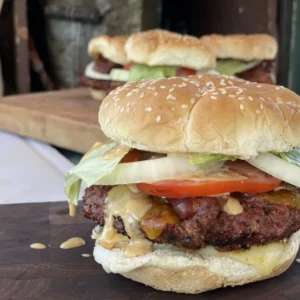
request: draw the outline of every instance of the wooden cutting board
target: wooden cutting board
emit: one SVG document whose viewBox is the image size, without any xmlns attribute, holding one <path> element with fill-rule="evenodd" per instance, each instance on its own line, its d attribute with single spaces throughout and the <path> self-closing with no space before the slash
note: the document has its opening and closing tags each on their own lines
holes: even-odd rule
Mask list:
<svg viewBox="0 0 300 300">
<path fill-rule="evenodd" d="M 78 89 L 64 90 L 52 92 L 36 93 L 0 98 L 0 129 L 20 135 L 33 138 L 60 147 L 67 149 L 84 153 L 89 150 L 96 141 L 105 142 L 108 140 L 101 131 L 98 121 L 98 114 L 100 102 L 90 99 L 88 90 L 84 88 Z"/>
<path fill-rule="evenodd" d="M 221 289 L 198 295 L 183 295 L 156 291 L 151 288 L 129 280 L 118 275 L 105 273 L 101 266 L 95 263 L 92 257 L 88 258 L 81 257 L 81 253 L 92 253 L 93 243 L 90 237 L 92 229 L 95 226 L 92 221 L 84 219 L 80 212 L 76 218 L 69 217 L 66 202 L 54 203 L 6 205 L 0 206 L 0 218 L 1 222 L 0 235 L 0 300 L 18 300 L 22 299 L 63 300 L 79 299 L 86 300 L 106 299 L 121 300 L 147 300 L 162 299 L 166 300 L 189 299 L 193 300 L 216 299 L 233 299 L 237 300 L 244 299 L 300 299 L 300 264 L 295 262 L 288 271 L 276 278 L 240 287 Z M 80 248 L 65 250 L 59 248 L 60 243 L 74 236 L 83 237 L 88 244 Z M 32 242 L 41 242 L 49 246 L 44 250 L 33 250 L 28 247 Z"/>
</svg>

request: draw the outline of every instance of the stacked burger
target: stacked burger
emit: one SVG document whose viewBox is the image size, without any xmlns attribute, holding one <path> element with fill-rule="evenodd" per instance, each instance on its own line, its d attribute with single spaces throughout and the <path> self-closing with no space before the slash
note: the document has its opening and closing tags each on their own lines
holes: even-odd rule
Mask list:
<svg viewBox="0 0 300 300">
<path fill-rule="evenodd" d="M 200 38 L 200 39 L 216 56 L 218 60 L 217 61 L 216 70 L 221 74 L 239 77 L 254 82 L 275 84 L 275 60 L 278 49 L 277 41 L 272 37 L 265 34 L 260 34 L 244 35 L 240 34 L 222 35 L 212 34 L 214 35 L 207 35 Z"/>
<path fill-rule="evenodd" d="M 112 89 L 129 81 L 135 81 L 147 79 L 166 78 L 173 76 L 186 76 L 198 73 L 204 73 L 215 68 L 215 55 L 198 39 L 194 37 L 170 32 L 165 30 L 152 30 L 131 35 L 129 38 L 124 36 L 116 37 L 100 36 L 91 40 L 89 44 L 89 54 L 97 60 L 87 66 L 82 82 L 86 86 L 91 88 L 93 98 L 97 100 L 102 100 Z"/>
<path fill-rule="evenodd" d="M 278 86 L 254 83 L 233 77 L 214 75 L 195 75 L 187 77 L 175 77 L 127 83 L 111 92 L 104 100 L 99 113 L 99 120 L 102 130 L 113 142 L 105 145 L 96 144 L 83 158 L 81 162 L 67 173 L 65 192 L 76 206 L 82 180 L 87 186 L 83 200 L 84 215 L 99 224 L 92 233 L 95 240 L 94 258 L 108 272 L 117 273 L 160 290 L 188 293 L 197 293 L 225 286 L 240 285 L 276 276 L 285 271 L 293 261 L 299 248 L 300 230 L 300 97 L 288 89 Z"/>
</svg>

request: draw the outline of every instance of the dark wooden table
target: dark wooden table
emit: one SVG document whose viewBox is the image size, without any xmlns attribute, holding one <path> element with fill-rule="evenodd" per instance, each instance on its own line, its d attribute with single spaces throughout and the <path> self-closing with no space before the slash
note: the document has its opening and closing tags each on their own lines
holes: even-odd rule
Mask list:
<svg viewBox="0 0 300 300">
<path fill-rule="evenodd" d="M 143 300 L 162 299 L 166 300 L 189 299 L 278 299 L 300 299 L 300 264 L 295 262 L 287 272 L 276 278 L 242 287 L 221 289 L 198 295 L 182 295 L 157 291 L 114 274 L 107 274 L 103 271 L 101 266 L 95 263 L 92 257 L 88 258 L 81 257 L 81 253 L 92 253 L 93 243 L 90 236 L 94 224 L 90 220 L 85 220 L 79 212 L 75 219 L 68 216 L 67 206 L 65 202 L 57 203 L 9 205 L 0 206 L 0 299 L 11 300 L 33 300 L 37 299 L 46 300 L 62 300 L 79 299 L 84 300 L 107 299 L 132 299 Z M 68 238 L 78 236 L 86 240 L 87 244 L 80 248 L 65 250 L 60 249 L 59 245 Z M 34 250 L 29 247 L 32 242 L 40 242 L 50 246 L 43 250 Z"/>
</svg>

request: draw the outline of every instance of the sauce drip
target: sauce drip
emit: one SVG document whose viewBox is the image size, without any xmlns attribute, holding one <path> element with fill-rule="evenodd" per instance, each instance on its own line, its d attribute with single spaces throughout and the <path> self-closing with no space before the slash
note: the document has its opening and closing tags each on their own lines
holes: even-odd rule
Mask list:
<svg viewBox="0 0 300 300">
<path fill-rule="evenodd" d="M 123 155 L 127 153 L 130 149 L 130 147 L 124 145 L 120 145 L 116 147 L 105 153 L 104 158 L 106 160 L 111 160 L 117 158 L 123 154 Z"/>
<path fill-rule="evenodd" d="M 43 250 L 41 249 L 46 249 L 46 246 L 44 244 L 40 243 L 34 243 L 29 246 L 33 249 L 34 249 Z"/>
<path fill-rule="evenodd" d="M 71 217 L 75 217 L 76 215 L 76 206 L 73 204 L 71 200 L 68 200 L 69 208 L 69 214 Z"/>
<path fill-rule="evenodd" d="M 109 249 L 116 248 L 124 248 L 124 257 L 134 257 L 142 255 L 152 251 L 152 243 L 146 240 L 140 229 L 139 223 L 141 219 L 152 206 L 150 198 L 148 196 L 141 193 L 132 193 L 127 186 L 116 186 L 108 192 L 106 200 L 105 223 L 103 230 L 100 236 L 96 241 L 105 248 Z M 121 217 L 123 221 L 127 236 L 117 233 L 113 225 L 114 221 L 114 217 L 118 216 Z"/>
<path fill-rule="evenodd" d="M 85 241 L 81 238 L 77 237 L 72 237 L 74 238 L 71 238 L 61 244 L 60 247 L 62 249 L 70 249 L 80 247 L 84 245 L 85 245 Z"/>
</svg>

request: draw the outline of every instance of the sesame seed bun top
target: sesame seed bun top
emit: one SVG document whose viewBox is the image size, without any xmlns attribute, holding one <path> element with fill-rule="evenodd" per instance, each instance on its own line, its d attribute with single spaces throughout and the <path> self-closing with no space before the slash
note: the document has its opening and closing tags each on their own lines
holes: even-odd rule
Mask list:
<svg viewBox="0 0 300 300">
<path fill-rule="evenodd" d="M 258 34 L 246 35 L 242 34 L 222 35 L 213 34 L 204 36 L 199 39 L 202 42 L 215 54 L 217 58 L 226 59 L 226 58 L 233 59 L 238 59 L 247 61 L 256 60 L 271 60 L 275 58 L 277 54 L 278 48 L 277 41 L 272 36 L 265 34 Z"/>
<path fill-rule="evenodd" d="M 286 88 L 272 85 L 254 83 L 233 77 L 214 75 L 206 75 L 200 76 L 196 75 L 184 78 L 180 77 L 128 83 L 111 92 L 102 103 L 99 114 L 99 122 L 104 133 L 109 137 L 121 143 L 138 149 L 164 153 L 180 152 L 217 153 L 236 156 L 245 159 L 255 156 L 259 153 L 270 152 L 284 152 L 300 145 L 300 97 Z"/>
<path fill-rule="evenodd" d="M 213 69 L 215 66 L 216 60 L 215 56 L 198 38 L 186 35 L 182 35 L 164 30 L 149 30 L 131 35 L 128 39 L 125 45 L 125 50 L 128 61 L 136 63 L 145 64 L 151 66 L 156 66 L 160 65 L 182 67 L 190 68 L 195 70 L 208 69 Z"/>
</svg>

